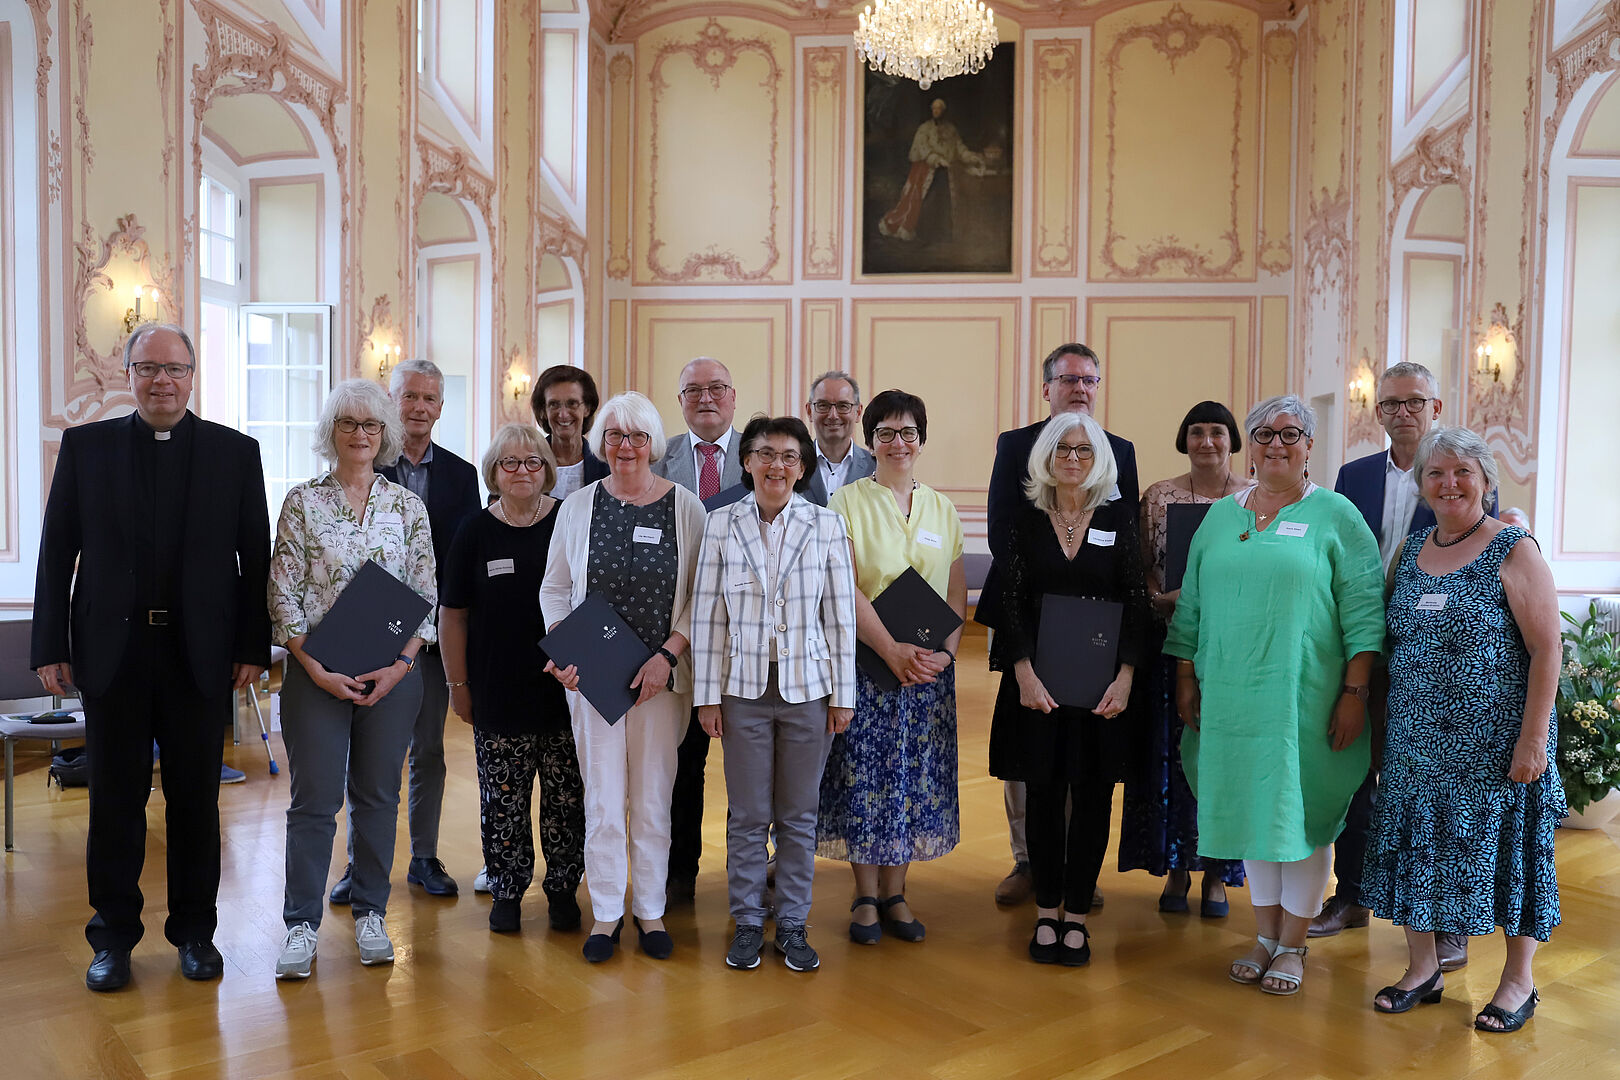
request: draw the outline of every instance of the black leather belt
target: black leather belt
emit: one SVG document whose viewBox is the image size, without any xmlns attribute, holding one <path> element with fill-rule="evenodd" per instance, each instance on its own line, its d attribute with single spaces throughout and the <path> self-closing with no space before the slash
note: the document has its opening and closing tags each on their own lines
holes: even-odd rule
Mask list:
<svg viewBox="0 0 1620 1080">
<path fill-rule="evenodd" d="M 178 613 L 169 609 L 146 609 L 146 624 L 154 627 L 167 627 L 176 625 L 178 621 Z"/>
</svg>

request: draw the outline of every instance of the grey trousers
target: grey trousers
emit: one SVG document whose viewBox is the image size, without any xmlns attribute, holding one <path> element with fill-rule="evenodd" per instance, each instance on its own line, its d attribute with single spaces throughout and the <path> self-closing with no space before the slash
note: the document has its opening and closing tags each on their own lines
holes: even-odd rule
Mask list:
<svg viewBox="0 0 1620 1080">
<path fill-rule="evenodd" d="M 408 818 L 412 857 L 436 858 L 447 770 L 445 762 L 444 739 L 449 697 L 440 651 L 434 646 L 420 649 L 416 667 L 422 687 L 421 703 L 415 716 L 409 751 Z M 351 866 L 354 860 L 352 815 L 354 806 L 350 803 L 351 827 L 348 853 Z"/>
<path fill-rule="evenodd" d="M 728 696 L 722 698 L 724 766 L 729 802 L 727 829 L 727 867 L 731 916 L 740 925 L 762 926 L 766 916 L 767 837 L 774 822 L 776 847 L 775 918 L 778 926 L 805 925 L 811 908 L 819 798 L 822 773 L 834 737 L 827 731 L 828 698 L 797 704 L 785 703 L 778 691 L 776 664 L 772 664 L 765 692 L 754 701 Z"/>
<path fill-rule="evenodd" d="M 351 848 L 353 917 L 386 912 L 395 844 L 401 771 L 422 695 L 422 678 L 412 671 L 377 705 L 363 708 L 334 697 L 315 685 L 298 662 L 289 662 L 281 694 L 282 731 L 287 753 L 291 798 L 287 814 L 284 920 L 289 927 L 305 921 L 318 928 L 325 908 L 325 886 L 331 863 L 336 821 L 348 791 Z"/>
</svg>

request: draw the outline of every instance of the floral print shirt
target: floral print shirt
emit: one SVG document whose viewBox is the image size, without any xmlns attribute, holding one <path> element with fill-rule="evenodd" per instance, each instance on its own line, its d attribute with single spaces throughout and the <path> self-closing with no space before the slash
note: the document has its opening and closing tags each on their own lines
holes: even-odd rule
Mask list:
<svg viewBox="0 0 1620 1080">
<path fill-rule="evenodd" d="M 274 644 L 283 645 L 290 639 L 307 633 L 322 619 L 363 564 L 370 558 L 437 607 L 436 565 L 425 503 L 405 487 L 376 474 L 372 485 L 363 522 L 356 519 L 338 479 L 331 472 L 289 489 L 280 513 L 269 575 L 268 598 Z M 436 641 L 435 619 L 431 611 L 414 635 L 429 643 Z"/>
</svg>

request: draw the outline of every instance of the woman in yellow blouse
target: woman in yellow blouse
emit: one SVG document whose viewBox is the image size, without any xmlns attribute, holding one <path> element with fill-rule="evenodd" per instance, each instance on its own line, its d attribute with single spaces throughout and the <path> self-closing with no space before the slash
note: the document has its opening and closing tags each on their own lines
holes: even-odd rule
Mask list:
<svg viewBox="0 0 1620 1080">
<path fill-rule="evenodd" d="M 289 664 L 281 694 L 283 735 L 288 757 L 291 797 L 287 823 L 284 916 L 287 932 L 276 969 L 277 978 L 305 978 L 312 972 L 336 825 L 348 781 L 353 837 L 352 908 L 361 963 L 390 963 L 395 955 L 383 924 L 394 852 L 401 771 L 423 690 L 414 662 L 423 643 L 436 640 L 430 614 L 388 667 L 352 678 L 326 669 L 302 649 L 305 640 L 368 558 L 436 605 L 435 562 L 426 507 L 416 495 L 373 471 L 374 463 L 396 460 L 403 446 L 403 425 L 393 400 L 374 382 L 356 378 L 337 385 L 324 404 L 316 428 L 315 452 L 331 464 L 330 472 L 290 489 L 280 512 L 268 590 L 274 642 L 285 645 L 297 664 Z"/>
<path fill-rule="evenodd" d="M 950 499 L 914 479 L 914 468 L 928 436 L 924 401 L 900 390 L 887 390 L 872 399 L 862 417 L 865 440 L 876 456 L 876 475 L 841 487 L 828 505 L 847 521 L 856 571 L 857 639 L 877 652 L 902 685 L 886 693 L 858 668 L 856 716 L 846 732 L 836 737 L 823 775 L 818 824 L 818 855 L 850 861 L 856 883 L 849 937 L 859 944 L 877 944 L 885 927 L 904 941 L 922 941 L 925 929 L 908 907 L 903 891 L 910 862 L 940 857 L 954 848 L 959 838 L 954 660 L 961 629 L 951 635 L 942 649 L 932 652 L 893 640 L 869 603 L 909 568 L 915 568 L 960 616 L 965 613 L 966 591 L 961 523 Z"/>
</svg>

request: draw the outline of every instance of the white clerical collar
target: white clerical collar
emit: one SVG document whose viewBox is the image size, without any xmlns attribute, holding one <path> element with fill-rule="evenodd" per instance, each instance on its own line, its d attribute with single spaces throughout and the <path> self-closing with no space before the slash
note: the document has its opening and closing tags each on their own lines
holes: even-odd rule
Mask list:
<svg viewBox="0 0 1620 1080">
<path fill-rule="evenodd" d="M 172 435 L 172 430 L 154 430 L 153 434 L 156 441 L 167 441 L 171 439 Z"/>
</svg>

